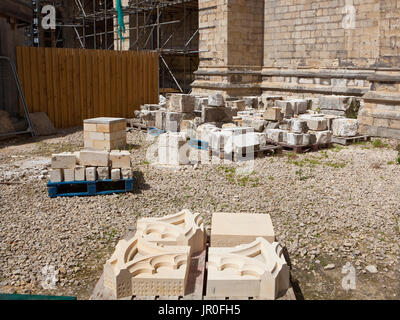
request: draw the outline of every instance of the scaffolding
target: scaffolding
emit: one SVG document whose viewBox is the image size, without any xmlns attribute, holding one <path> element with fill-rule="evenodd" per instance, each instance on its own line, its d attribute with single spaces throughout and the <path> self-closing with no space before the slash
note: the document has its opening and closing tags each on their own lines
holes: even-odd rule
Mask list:
<svg viewBox="0 0 400 320">
<path fill-rule="evenodd" d="M 127 26 L 124 36 L 125 40 L 121 39 L 118 33 L 118 14 L 116 8 L 116 0 L 33 0 L 41 5 L 51 4 L 57 7 L 57 30 L 51 34 L 51 40 L 47 42 L 47 46 L 78 47 L 85 49 L 128 50 L 154 50 L 160 53 L 160 81 L 161 93 L 177 91 L 186 93 L 190 92 L 190 85 L 193 80 L 193 72 L 197 69 L 199 60 L 198 39 L 199 32 L 198 23 L 198 0 L 122 0 L 123 18 Z M 58 15 L 62 9 L 61 19 Z"/>
</svg>

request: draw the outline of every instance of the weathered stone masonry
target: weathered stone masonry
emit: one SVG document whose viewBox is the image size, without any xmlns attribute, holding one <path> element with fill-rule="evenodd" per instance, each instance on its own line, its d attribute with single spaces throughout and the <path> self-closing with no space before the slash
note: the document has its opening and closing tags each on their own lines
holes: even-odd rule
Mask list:
<svg viewBox="0 0 400 320">
<path fill-rule="evenodd" d="M 291 95 L 299 97 L 314 97 L 314 107 L 318 107 L 318 97 L 325 95 L 339 95 L 359 97 L 361 102 L 359 117 L 362 132 L 377 136 L 400 138 L 400 0 L 331 0 L 327 1 L 305 0 L 267 0 L 263 1 L 227 0 L 199 0 L 200 46 L 200 65 L 193 83 L 193 93 L 198 94 L 213 91 L 222 91 L 226 96 L 235 97 L 246 95 Z"/>
</svg>

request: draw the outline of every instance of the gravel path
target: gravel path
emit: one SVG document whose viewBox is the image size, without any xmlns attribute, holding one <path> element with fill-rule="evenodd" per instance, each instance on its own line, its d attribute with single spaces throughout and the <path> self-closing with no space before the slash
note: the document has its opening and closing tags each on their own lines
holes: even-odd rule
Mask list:
<svg viewBox="0 0 400 320">
<path fill-rule="evenodd" d="M 255 160 L 253 173 L 246 176 L 238 175 L 240 165 L 234 164 L 213 164 L 180 169 L 160 168 L 146 161 L 146 151 L 152 143 L 142 131 L 128 134 L 136 178 L 140 181 L 133 194 L 127 194 L 81 198 L 47 198 L 46 175 L 50 164 L 49 157 L 53 152 L 78 150 L 82 147 L 83 131 L 69 130 L 57 136 L 41 140 L 22 138 L 0 143 L 0 181 L 18 182 L 19 184 L 0 184 L 0 292 L 74 295 L 81 299 L 88 298 L 102 271 L 102 267 L 120 238 L 133 228 L 138 217 L 171 214 L 185 208 L 202 213 L 209 227 L 211 213 L 216 211 L 269 213 L 272 218 L 279 242 L 286 247 L 292 268 L 292 276 L 306 299 L 400 299 L 400 231 L 400 166 L 395 164 L 396 154 L 394 141 L 382 141 L 389 144 L 377 149 L 371 142 L 300 155 L 285 152 L 282 156 L 268 157 Z M 347 291 L 342 288 L 342 267 L 348 262 L 355 268 L 356 289 Z M 42 268 L 46 266 L 54 266 L 57 281 L 55 289 L 43 289 L 41 284 L 43 277 Z"/>
</svg>

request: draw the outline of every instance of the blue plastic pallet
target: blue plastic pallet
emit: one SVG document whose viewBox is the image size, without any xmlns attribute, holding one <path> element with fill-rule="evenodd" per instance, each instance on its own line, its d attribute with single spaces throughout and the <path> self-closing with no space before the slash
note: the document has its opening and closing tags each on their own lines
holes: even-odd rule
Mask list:
<svg viewBox="0 0 400 320">
<path fill-rule="evenodd" d="M 209 145 L 208 142 L 200 140 L 194 139 L 190 139 L 189 145 L 194 148 L 200 149 L 203 150 L 207 150 L 209 149 Z"/>
<path fill-rule="evenodd" d="M 83 181 L 63 182 L 52 183 L 50 180 L 47 185 L 48 189 L 48 194 L 50 198 L 63 197 L 86 196 L 106 195 L 110 194 L 132 192 L 133 190 L 134 179 L 122 179 L 117 181 L 111 180 Z M 81 188 L 86 190 L 77 192 L 71 190 L 71 189 Z M 120 188 L 121 184 L 123 184 L 123 189 Z"/>
<path fill-rule="evenodd" d="M 154 136 L 158 136 L 167 132 L 167 131 L 159 129 L 154 127 L 150 127 L 149 129 L 149 133 Z"/>
</svg>

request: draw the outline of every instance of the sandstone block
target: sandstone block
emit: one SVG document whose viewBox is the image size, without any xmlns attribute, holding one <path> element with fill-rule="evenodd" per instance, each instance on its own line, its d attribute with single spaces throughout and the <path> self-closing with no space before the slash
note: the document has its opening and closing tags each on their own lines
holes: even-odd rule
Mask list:
<svg viewBox="0 0 400 320">
<path fill-rule="evenodd" d="M 262 95 L 261 98 L 261 102 L 263 105 L 265 109 L 271 108 L 274 107 L 276 99 L 277 100 L 283 100 L 283 97 L 281 96 L 266 95 Z"/>
<path fill-rule="evenodd" d="M 225 101 L 223 95 L 219 93 L 215 93 L 208 96 L 208 106 L 213 107 L 221 107 L 225 106 Z"/>
<path fill-rule="evenodd" d="M 246 104 L 245 100 L 235 100 L 233 101 L 227 101 L 226 103 L 227 107 L 234 108 L 239 112 L 240 111 L 244 111 L 246 108 Z"/>
<path fill-rule="evenodd" d="M 316 143 L 319 144 L 323 144 L 330 143 L 332 139 L 332 131 L 328 130 L 326 131 L 316 131 L 315 133 L 316 139 Z"/>
<path fill-rule="evenodd" d="M 308 130 L 307 121 L 302 119 L 294 118 L 295 119 L 291 119 L 291 131 L 294 133 L 299 133 L 297 134 L 306 133 Z"/>
<path fill-rule="evenodd" d="M 356 136 L 359 128 L 359 124 L 358 120 L 354 119 L 340 118 L 333 120 L 332 127 L 333 135 L 335 136 L 348 137 Z"/>
<path fill-rule="evenodd" d="M 256 109 L 260 108 L 259 107 L 260 97 L 256 96 L 246 96 L 242 98 L 245 101 L 246 105 L 247 108 Z"/>
<path fill-rule="evenodd" d="M 112 169 L 111 172 L 111 180 L 116 181 L 120 180 L 121 178 L 121 169 L 117 168 L 119 169 Z"/>
<path fill-rule="evenodd" d="M 170 99 L 170 110 L 174 112 L 185 113 L 190 113 L 194 112 L 195 108 L 195 96 L 186 94 L 171 94 Z"/>
<path fill-rule="evenodd" d="M 96 181 L 97 179 L 97 171 L 96 167 L 87 167 L 86 170 L 86 180 L 89 181 Z"/>
<path fill-rule="evenodd" d="M 292 104 L 290 101 L 278 100 L 276 101 L 275 102 L 275 106 L 281 109 L 283 114 L 285 118 L 291 118 L 294 116 L 294 112 Z"/>
<path fill-rule="evenodd" d="M 75 169 L 63 169 L 64 173 L 64 181 L 66 182 L 70 182 L 75 181 Z"/>
<path fill-rule="evenodd" d="M 165 130 L 166 126 L 166 112 L 161 110 L 156 112 L 155 125 L 155 127 L 161 130 Z"/>
<path fill-rule="evenodd" d="M 182 113 L 172 112 L 168 112 L 167 111 L 166 116 L 165 130 L 171 132 L 179 132 L 183 114 Z"/>
<path fill-rule="evenodd" d="M 211 106 L 207 107 L 203 107 L 202 112 L 202 122 L 205 123 L 211 122 L 215 123 L 224 122 L 232 122 L 232 109 L 223 107 L 218 107 Z"/>
<path fill-rule="evenodd" d="M 99 180 L 106 180 L 110 179 L 110 176 L 109 167 L 97 167 L 97 175 Z"/>
<path fill-rule="evenodd" d="M 133 177 L 133 172 L 132 168 L 121 168 L 121 173 L 122 179 L 132 179 Z"/>
<path fill-rule="evenodd" d="M 268 139 L 269 139 L 275 142 L 283 142 L 283 133 L 286 131 L 279 129 L 267 129 L 266 131 Z"/>
<path fill-rule="evenodd" d="M 75 181 L 85 181 L 85 173 L 86 169 L 85 166 L 76 166 L 75 169 Z"/>
<path fill-rule="evenodd" d="M 308 108 L 308 101 L 304 99 L 293 99 L 289 101 L 291 102 L 294 113 L 295 114 L 297 115 L 306 113 Z"/>
<path fill-rule="evenodd" d="M 77 163 L 77 159 L 75 154 L 70 152 L 63 152 L 65 153 L 57 154 L 53 154 L 51 158 L 51 165 L 52 169 L 70 169 L 74 168 Z"/>
<path fill-rule="evenodd" d="M 269 122 L 266 128 L 267 130 L 270 129 L 279 129 L 280 124 L 278 123 L 280 122 Z"/>
<path fill-rule="evenodd" d="M 112 168 L 130 168 L 131 166 L 131 159 L 130 157 L 131 155 L 129 151 L 124 151 L 112 150 L 110 153 L 110 159 L 112 164 Z"/>
<path fill-rule="evenodd" d="M 272 108 L 267 108 L 263 116 L 265 120 L 275 121 L 279 121 L 283 119 L 283 114 L 280 108 L 274 107 L 270 107 Z"/>
<path fill-rule="evenodd" d="M 304 119 L 307 121 L 307 125 L 310 130 L 319 131 L 324 131 L 328 129 L 328 121 L 326 118 L 320 117 L 311 117 Z"/>
<path fill-rule="evenodd" d="M 208 98 L 200 97 L 195 97 L 195 107 L 194 111 L 197 112 L 201 112 L 203 106 L 208 106 Z"/>
<path fill-rule="evenodd" d="M 231 247 L 252 242 L 258 237 L 262 237 L 271 243 L 275 241 L 275 235 L 271 219 L 268 214 L 257 214 L 235 213 L 213 213 L 212 218 L 211 234 L 210 239 L 211 243 L 211 247 Z"/>
<path fill-rule="evenodd" d="M 243 126 L 253 127 L 251 128 L 253 128 L 255 132 L 261 132 L 263 131 L 266 124 L 266 121 L 262 119 L 250 118 L 244 118 L 243 121 Z"/>
<path fill-rule="evenodd" d="M 61 169 L 52 169 L 49 171 L 50 181 L 50 182 L 54 183 L 58 182 L 62 182 L 63 180 L 63 170 Z"/>
<path fill-rule="evenodd" d="M 82 150 L 80 153 L 80 164 L 84 166 L 90 166 L 88 167 L 97 166 L 102 166 L 104 167 L 109 165 L 109 152 L 107 151 L 87 150 Z"/>
</svg>

